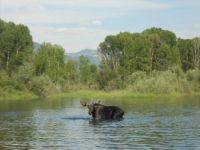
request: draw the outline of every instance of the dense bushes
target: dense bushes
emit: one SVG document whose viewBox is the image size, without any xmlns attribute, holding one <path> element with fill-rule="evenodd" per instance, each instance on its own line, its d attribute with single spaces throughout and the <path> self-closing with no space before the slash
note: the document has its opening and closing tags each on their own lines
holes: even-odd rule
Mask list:
<svg viewBox="0 0 200 150">
<path fill-rule="evenodd" d="M 175 87 L 174 84 L 172 86 L 171 82 L 175 82 L 172 80 L 175 80 L 175 75 L 173 74 L 169 71 L 159 72 L 155 71 L 151 73 L 153 74 L 147 75 L 146 74 L 141 72 L 137 73 L 137 72 L 132 74 L 129 80 L 133 83 L 129 85 L 133 92 L 150 93 L 154 92 L 155 93 L 164 93 L 162 92 L 168 93 L 173 92 Z M 142 74 L 142 76 L 140 77 L 137 75 Z"/>
<path fill-rule="evenodd" d="M 56 86 L 51 80 L 48 76 L 44 75 L 41 76 L 33 77 L 31 81 L 29 82 L 28 87 L 29 85 L 29 90 L 36 94 L 37 95 L 45 97 L 49 94 L 53 92 L 55 92 L 59 91 L 59 86 Z"/>
<path fill-rule="evenodd" d="M 43 43 L 38 50 L 33 51 L 33 42 L 28 27 L 21 25 L 16 25 L 11 22 L 7 23 L 0 19 L 0 91 L 1 95 L 17 92 L 31 92 L 37 95 L 44 97 L 51 93 L 60 92 L 66 92 L 70 90 L 91 89 L 102 90 L 107 91 L 119 89 L 127 89 L 137 93 L 172 93 L 177 92 L 181 93 L 200 92 L 200 38 L 189 39 L 187 40 L 177 39 L 173 32 L 157 28 L 151 28 L 139 33 L 133 33 L 125 32 L 114 35 L 107 36 L 103 42 L 99 46 L 98 51 L 102 58 L 100 67 L 90 63 L 89 59 L 83 56 L 80 57 L 79 61 L 71 60 L 66 60 L 65 51 L 61 46 L 48 43 Z"/>
<path fill-rule="evenodd" d="M 189 70 L 186 74 L 187 81 L 190 83 L 191 87 L 191 91 L 200 91 L 200 70 L 199 70 L 195 69 L 197 70 Z"/>
<path fill-rule="evenodd" d="M 133 92 L 146 93 L 173 93 L 177 92 L 182 93 L 188 93 L 193 91 L 197 91 L 199 90 L 197 85 L 200 85 L 200 82 L 195 79 L 197 79 L 194 72 L 191 76 L 191 73 L 189 72 L 193 72 L 195 71 L 190 71 L 186 74 L 182 74 L 182 72 L 180 76 L 180 72 L 174 72 L 174 70 L 170 70 L 166 71 L 154 71 L 150 74 L 149 75 L 144 72 L 136 72 L 131 75 L 130 75 L 127 88 L 133 91 Z M 188 76 L 189 73 L 190 75 L 190 80 L 191 81 L 187 80 Z M 197 84 L 196 85 L 196 86 L 193 85 Z"/>
</svg>

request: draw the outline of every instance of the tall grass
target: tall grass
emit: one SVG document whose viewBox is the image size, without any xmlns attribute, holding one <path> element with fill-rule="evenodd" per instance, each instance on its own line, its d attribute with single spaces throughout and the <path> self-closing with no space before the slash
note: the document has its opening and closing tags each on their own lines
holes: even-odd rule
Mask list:
<svg viewBox="0 0 200 150">
<path fill-rule="evenodd" d="M 200 70 L 191 70 L 184 74 L 177 66 L 166 71 L 155 71 L 148 73 L 140 71 L 136 72 L 131 75 L 121 84 L 126 85 L 122 89 L 103 90 L 99 90 L 96 85 L 91 87 L 79 83 L 73 84 L 63 82 L 63 85 L 57 83 L 53 83 L 47 75 L 37 76 L 30 79 L 27 78 L 27 83 L 23 84 L 20 79 L 21 76 L 13 78 L 8 77 L 6 73 L 0 71 L 0 100 L 7 99 L 31 99 L 39 97 L 56 98 L 74 98 L 97 99 L 106 99 L 139 98 L 146 97 L 175 96 L 179 96 L 187 94 L 193 94 L 200 93 Z"/>
<path fill-rule="evenodd" d="M 30 92 L 26 92 L 22 91 L 21 92 L 17 91 L 14 91 L 11 93 L 6 92 L 1 89 L 0 90 L 0 94 L 1 92 L 0 99 L 1 100 L 25 100 L 36 99 L 40 98 L 38 96 Z"/>
<path fill-rule="evenodd" d="M 176 72 L 172 70 L 167 70 L 169 71 L 154 71 L 148 75 L 144 72 L 136 72 L 134 73 L 129 77 L 127 89 L 128 89 L 136 93 L 155 93 L 159 94 L 182 93 L 190 93 L 194 91 L 195 92 L 200 90 L 198 86 L 197 88 L 197 85 L 200 85 L 200 82 L 198 81 L 199 77 L 199 71 L 197 72 L 189 72 L 189 76 L 188 74 L 181 74 Z M 187 79 L 189 78 L 190 80 Z"/>
<path fill-rule="evenodd" d="M 67 98 L 84 99 L 90 99 L 88 100 L 95 99 L 117 99 L 127 99 L 150 98 L 163 97 L 178 96 L 182 96 L 182 95 L 178 93 L 164 94 L 146 93 L 135 93 L 129 90 L 116 90 L 107 92 L 98 90 L 81 90 L 77 91 L 70 91 L 57 94 L 52 94 L 47 97 L 48 98 L 52 99 L 61 98 Z"/>
</svg>

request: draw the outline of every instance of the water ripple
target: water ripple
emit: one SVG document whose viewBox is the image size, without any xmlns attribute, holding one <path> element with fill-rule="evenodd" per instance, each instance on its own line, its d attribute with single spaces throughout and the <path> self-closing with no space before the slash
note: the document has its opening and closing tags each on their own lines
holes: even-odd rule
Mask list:
<svg viewBox="0 0 200 150">
<path fill-rule="evenodd" d="M 157 109 L 153 110 L 151 106 L 144 109 L 142 104 L 138 105 L 142 108 L 137 109 L 133 103 L 132 106 L 134 109 L 129 109 L 131 104 L 128 105 L 124 119 L 117 121 L 99 121 L 91 119 L 86 110 L 80 107 L 78 102 L 65 101 L 66 103 L 58 100 L 57 103 L 61 102 L 63 107 L 58 107 L 52 108 L 52 105 L 48 106 L 48 100 L 44 108 L 38 108 L 39 105 L 33 109 L 22 111 L 5 111 L 0 113 L 0 149 L 17 149 L 15 150 L 28 149 L 42 150 L 46 149 L 50 150 L 59 149 L 68 149 L 72 150 L 83 149 L 81 150 L 95 149 L 99 150 L 106 149 L 169 149 L 200 149 L 200 109 L 197 109 L 197 106 L 189 104 L 192 102 L 187 102 L 181 107 L 178 105 L 173 105 L 165 103 L 158 107 L 156 103 L 151 104 Z M 126 105 L 122 105 L 123 108 L 126 108 Z"/>
</svg>

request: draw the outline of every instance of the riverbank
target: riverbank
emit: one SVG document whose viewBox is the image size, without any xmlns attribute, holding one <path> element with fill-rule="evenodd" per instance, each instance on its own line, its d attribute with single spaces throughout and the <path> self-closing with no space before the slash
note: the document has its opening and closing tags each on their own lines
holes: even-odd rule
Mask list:
<svg viewBox="0 0 200 150">
<path fill-rule="evenodd" d="M 149 98 L 166 97 L 179 97 L 183 96 L 192 95 L 190 96 L 200 95 L 200 93 L 192 93 L 188 94 L 178 93 L 172 93 L 168 94 L 168 93 L 163 94 L 151 93 L 134 93 L 130 91 L 124 90 L 119 90 L 111 91 L 107 92 L 98 90 L 81 90 L 79 91 L 71 91 L 63 93 L 52 94 L 47 97 L 48 98 L 72 98 L 89 99 L 123 99 L 121 98 L 128 99 L 145 98 Z"/>
<path fill-rule="evenodd" d="M 186 94 L 182 93 L 164 93 L 160 94 L 156 93 L 136 93 L 126 90 L 119 90 L 111 91 L 107 92 L 98 90 L 80 90 L 78 91 L 71 91 L 59 93 L 53 93 L 48 95 L 44 98 L 42 99 L 62 99 L 66 98 L 77 99 L 87 99 L 91 100 L 92 99 L 129 99 L 148 98 L 153 98 L 168 97 L 172 97 L 191 96 L 200 96 L 200 93 L 190 93 Z M 39 99 L 40 97 L 32 93 L 28 92 L 15 92 L 17 93 L 1 94 L 0 96 L 0 100 L 28 100 Z"/>
<path fill-rule="evenodd" d="M 1 93 L 0 96 L 0 100 L 30 100 L 39 98 L 40 97 L 30 92 L 16 92 L 14 93 Z"/>
</svg>

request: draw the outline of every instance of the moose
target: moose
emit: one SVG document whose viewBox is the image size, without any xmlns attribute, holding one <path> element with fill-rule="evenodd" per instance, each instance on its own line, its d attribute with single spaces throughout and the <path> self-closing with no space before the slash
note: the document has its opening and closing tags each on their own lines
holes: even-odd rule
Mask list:
<svg viewBox="0 0 200 150">
<path fill-rule="evenodd" d="M 116 106 L 107 106 L 100 104 L 100 100 L 99 102 L 93 103 L 92 104 L 88 104 L 85 102 L 81 102 L 82 106 L 88 107 L 89 111 L 88 109 L 88 114 L 92 116 L 94 120 L 95 119 L 101 120 L 104 119 L 122 119 L 124 114 L 124 111 L 120 108 Z"/>
</svg>

